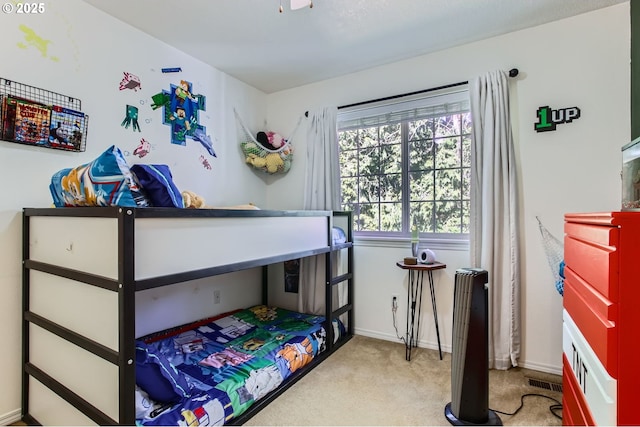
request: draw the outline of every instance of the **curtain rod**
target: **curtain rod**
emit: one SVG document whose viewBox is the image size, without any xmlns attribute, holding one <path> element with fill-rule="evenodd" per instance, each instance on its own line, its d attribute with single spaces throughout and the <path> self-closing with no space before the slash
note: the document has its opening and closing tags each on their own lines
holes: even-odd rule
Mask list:
<svg viewBox="0 0 640 427">
<path fill-rule="evenodd" d="M 412 92 L 396 95 L 381 98 L 345 105 L 336 108 L 341 109 L 352 107 L 364 105 L 377 102 L 390 100 L 404 97 L 408 96 L 440 90 L 468 84 L 468 81 L 461 82 L 445 85 L 427 89 Z M 519 74 L 519 70 L 516 68 L 512 68 L 508 73 L 509 77 L 513 78 Z M 304 116 L 308 117 L 308 111 L 306 111 Z"/>
</svg>

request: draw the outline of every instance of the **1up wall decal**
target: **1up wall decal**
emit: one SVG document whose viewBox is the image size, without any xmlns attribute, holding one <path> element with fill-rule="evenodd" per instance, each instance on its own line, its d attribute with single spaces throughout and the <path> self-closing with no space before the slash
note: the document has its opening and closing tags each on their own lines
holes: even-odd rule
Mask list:
<svg viewBox="0 0 640 427">
<path fill-rule="evenodd" d="M 578 107 L 573 107 L 557 109 L 552 109 L 548 106 L 543 106 L 538 108 L 536 113 L 538 120 L 534 125 L 535 132 L 556 131 L 556 125 L 566 123 L 570 123 L 574 120 L 580 118 L 581 112 Z"/>
</svg>

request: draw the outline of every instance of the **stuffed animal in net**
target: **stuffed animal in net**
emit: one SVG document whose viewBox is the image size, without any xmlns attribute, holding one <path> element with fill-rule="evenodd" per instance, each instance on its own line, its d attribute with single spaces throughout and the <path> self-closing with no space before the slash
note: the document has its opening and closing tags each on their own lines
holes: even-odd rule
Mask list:
<svg viewBox="0 0 640 427">
<path fill-rule="evenodd" d="M 276 150 L 284 146 L 287 142 L 287 140 L 279 134 L 271 131 L 263 132 L 262 131 L 257 133 L 256 138 L 259 144 L 266 148 L 270 150 Z"/>
<path fill-rule="evenodd" d="M 236 111 L 234 111 L 240 133 L 240 137 L 239 144 L 245 159 L 245 163 L 255 169 L 268 174 L 283 174 L 288 172 L 291 167 L 293 156 L 293 148 L 289 139 L 285 139 L 282 135 L 272 131 L 262 131 L 255 133 L 249 130 Z M 296 130 L 300 123 L 296 126 Z"/>
<path fill-rule="evenodd" d="M 253 142 L 244 142 L 242 145 L 242 149 L 245 154 L 245 162 L 251 165 L 255 168 L 271 174 L 280 173 L 285 173 L 290 169 L 291 165 L 292 150 L 290 146 L 284 146 L 274 152 L 272 151 L 268 151 Z"/>
</svg>

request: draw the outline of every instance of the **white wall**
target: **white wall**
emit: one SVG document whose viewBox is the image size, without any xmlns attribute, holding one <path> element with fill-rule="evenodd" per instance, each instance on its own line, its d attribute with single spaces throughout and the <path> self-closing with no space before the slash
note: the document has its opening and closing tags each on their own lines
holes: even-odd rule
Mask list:
<svg viewBox="0 0 640 427">
<path fill-rule="evenodd" d="M 561 320 L 562 300 L 556 291 L 541 242 L 536 215 L 556 237 L 563 238 L 563 213 L 620 209 L 620 179 L 621 161 L 620 148 L 630 140 L 630 36 L 629 3 L 619 5 L 529 29 L 278 93 L 268 95 L 268 123 L 272 129 L 283 132 L 291 128 L 304 111 L 330 105 L 337 106 L 464 81 L 490 70 L 520 68 L 520 76 L 511 83 L 512 114 L 519 172 L 522 234 L 522 343 L 521 366 L 556 373 L 561 373 Z M 355 308 L 357 333 L 396 340 L 391 318 L 390 301 L 392 294 L 406 295 L 406 274 L 395 266 L 395 261 L 409 254 L 408 242 L 397 247 L 383 247 L 358 244 L 355 250 Z M 439 260 L 447 264 L 447 270 L 435 273 L 441 338 L 445 347 L 450 348 L 453 282 L 455 269 L 468 266 L 469 252 L 436 250 Z M 268 206 L 293 209 L 302 207 L 305 160 L 305 127 L 296 139 L 296 157 L 288 175 L 271 183 L 268 189 Z M 560 125 L 555 132 L 535 133 L 536 108 L 547 105 L 556 108 L 579 106 L 583 116 L 573 123 Z M 437 348 L 430 305 L 423 305 L 421 345 Z M 400 333 L 404 331 L 404 311 L 398 310 Z"/>
<path fill-rule="evenodd" d="M 13 421 L 19 415 L 21 380 L 21 261 L 22 233 L 21 212 L 23 207 L 49 207 L 52 202 L 48 187 L 52 174 L 62 168 L 73 167 L 91 160 L 113 143 L 125 152 L 129 163 L 164 163 L 170 166 L 179 189 L 195 191 L 203 196 L 208 204 L 220 206 L 252 202 L 259 206 L 266 204 L 264 181 L 246 166 L 237 143 L 236 125 L 233 110 L 237 109 L 250 127 L 257 127 L 265 121 L 267 97 L 261 92 L 115 19 L 79 0 L 45 2 L 45 12 L 39 15 L 2 14 L 0 29 L 0 50 L 3 54 L 0 77 L 82 99 L 82 110 L 90 116 L 86 153 L 73 153 L 27 146 L 0 141 L 0 177 L 3 183 L 0 204 L 0 322 L 3 326 L 0 335 L 4 350 L 0 356 L 0 424 Z M 198 142 L 189 139 L 186 146 L 171 145 L 169 126 L 162 125 L 161 110 L 151 110 L 151 96 L 178 83 L 181 78 L 193 82 L 193 93 L 206 95 L 206 111 L 201 112 L 201 121 L 213 139 L 217 158 L 210 157 Z M 140 133 L 121 127 L 126 104 L 138 106 L 140 113 Z M 141 79 L 141 91 L 118 90 L 124 72 L 133 73 Z M 152 144 L 152 152 L 141 159 L 132 154 L 142 136 Z M 182 73 L 162 74 L 161 67 L 182 67 Z M 26 37 L 31 29 L 44 42 L 38 45 L 37 39 Z M 204 168 L 200 158 L 201 154 L 210 162 L 211 170 Z"/>
</svg>

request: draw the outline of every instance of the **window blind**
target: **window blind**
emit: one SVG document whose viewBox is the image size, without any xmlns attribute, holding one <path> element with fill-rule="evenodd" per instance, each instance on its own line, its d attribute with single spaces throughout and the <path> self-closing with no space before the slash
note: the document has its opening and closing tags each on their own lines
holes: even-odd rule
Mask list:
<svg viewBox="0 0 640 427">
<path fill-rule="evenodd" d="M 338 111 L 338 130 L 343 131 L 358 128 L 379 126 L 399 123 L 408 120 L 420 120 L 452 114 L 469 111 L 468 84 L 432 93 L 395 99 L 363 106 L 345 108 Z"/>
</svg>

